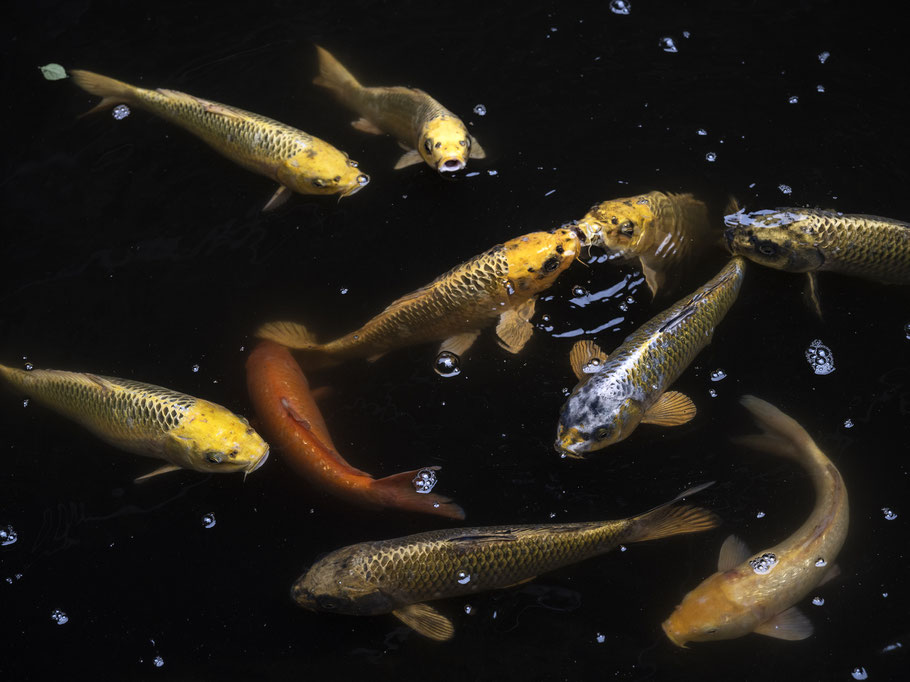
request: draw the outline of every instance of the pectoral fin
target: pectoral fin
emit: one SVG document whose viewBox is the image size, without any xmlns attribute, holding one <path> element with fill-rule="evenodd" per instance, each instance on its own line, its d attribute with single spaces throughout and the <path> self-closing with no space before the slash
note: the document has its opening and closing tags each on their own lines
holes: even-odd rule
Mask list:
<svg viewBox="0 0 910 682">
<path fill-rule="evenodd" d="M 393 615 L 420 634 L 436 641 L 445 641 L 451 639 L 454 634 L 454 627 L 451 621 L 433 608 L 425 604 L 412 604 L 399 609 L 392 611 Z"/>
<path fill-rule="evenodd" d="M 724 541 L 720 550 L 717 568 L 719 572 L 723 572 L 731 570 L 749 558 L 751 553 L 745 543 L 738 536 L 730 534 Z"/>
<path fill-rule="evenodd" d="M 527 583 L 535 579 L 538 576 L 532 576 L 527 578 L 523 579 L 509 585 L 504 586 L 500 589 L 510 589 Z"/>
<path fill-rule="evenodd" d="M 459 357 L 465 353 L 473 344 L 479 335 L 480 331 L 472 331 L 456 335 L 448 338 L 440 345 L 439 352 L 449 352 L 454 354 Z"/>
<path fill-rule="evenodd" d="M 791 607 L 768 620 L 756 627 L 754 632 L 771 637 L 792 641 L 805 639 L 812 635 L 814 628 L 806 616 L 795 607 Z"/>
<path fill-rule="evenodd" d="M 817 274 L 814 272 L 808 272 L 806 287 L 804 291 L 804 295 L 807 305 L 815 312 L 819 319 L 823 319 L 818 289 Z"/>
<path fill-rule="evenodd" d="M 529 320 L 533 316 L 537 298 L 531 298 L 515 308 L 508 310 L 501 315 L 496 328 L 496 333 L 499 340 L 499 345 L 509 352 L 514 354 L 521 351 L 533 334 L 533 326 Z"/>
<path fill-rule="evenodd" d="M 575 343 L 570 352 L 569 360 L 574 374 L 579 381 L 584 380 L 600 370 L 608 359 L 608 355 L 592 340 L 582 340 Z"/>
<path fill-rule="evenodd" d="M 830 567 L 825 575 L 819 583 L 819 586 L 823 585 L 836 578 L 841 575 L 841 570 L 838 564 L 835 564 Z"/>
<path fill-rule="evenodd" d="M 264 211 L 271 211 L 283 205 L 289 198 L 292 192 L 286 187 L 282 185 L 275 192 L 262 209 Z"/>
<path fill-rule="evenodd" d="M 680 392 L 670 391 L 663 394 L 657 401 L 645 414 L 642 419 L 642 423 L 653 424 L 663 426 L 676 426 L 684 424 L 691 420 L 696 414 L 697 410 L 690 398 Z"/>
<path fill-rule="evenodd" d="M 472 135 L 471 140 L 471 149 L 469 154 L 469 158 L 474 159 L 482 159 L 486 157 L 486 154 L 483 148 L 477 140 Z"/>
<path fill-rule="evenodd" d="M 180 470 L 183 468 L 172 464 L 167 464 L 149 473 L 134 479 L 134 483 L 137 483 L 145 481 L 157 476 L 171 472 Z"/>
<path fill-rule="evenodd" d="M 378 135 L 385 133 L 373 123 L 365 118 L 361 118 L 351 123 L 352 127 L 363 132 Z"/>
<path fill-rule="evenodd" d="M 647 284 L 652 294 L 652 297 L 656 298 L 660 287 L 664 285 L 665 279 L 664 273 L 655 269 L 643 260 L 640 260 L 641 267 Z"/>
<path fill-rule="evenodd" d="M 423 159 L 416 149 L 412 149 L 401 156 L 394 167 L 395 170 L 418 164 L 423 163 Z"/>
</svg>

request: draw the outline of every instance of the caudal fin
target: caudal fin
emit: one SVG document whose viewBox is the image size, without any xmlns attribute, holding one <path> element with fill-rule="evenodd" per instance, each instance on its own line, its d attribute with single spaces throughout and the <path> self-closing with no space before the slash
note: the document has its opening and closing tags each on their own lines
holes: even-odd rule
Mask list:
<svg viewBox="0 0 910 682">
<path fill-rule="evenodd" d="M 417 491 L 414 481 L 425 469 L 419 469 L 396 474 L 380 479 L 374 480 L 370 487 L 371 496 L 376 504 L 386 507 L 438 515 L 454 519 L 461 520 L 465 518 L 465 513 L 463 509 L 449 498 L 432 493 L 421 493 Z M 441 467 L 428 467 L 431 472 L 437 471 Z"/>
<path fill-rule="evenodd" d="M 325 49 L 317 45 L 316 47 L 318 55 L 320 74 L 312 80 L 314 84 L 342 93 L 349 89 L 356 89 L 361 87 L 359 83 L 347 69 Z"/>
<path fill-rule="evenodd" d="M 110 108 L 117 104 L 126 103 L 131 103 L 135 101 L 135 88 L 129 84 L 92 72 L 81 70 L 71 70 L 70 75 L 75 83 L 80 87 L 91 94 L 102 97 L 102 102 L 80 116 L 83 116 Z"/>
<path fill-rule="evenodd" d="M 632 519 L 633 523 L 639 532 L 627 541 L 634 542 L 652 540 L 680 534 L 700 532 L 717 527 L 721 521 L 715 514 L 703 508 L 686 505 L 675 505 L 679 500 L 696 493 L 710 486 L 714 482 L 710 482 L 689 489 L 681 493 L 672 500 Z"/>
<path fill-rule="evenodd" d="M 301 350 L 313 350 L 318 349 L 319 345 L 311 333 L 303 325 L 288 321 L 280 321 L 263 324 L 256 332 L 257 337 L 273 341 L 285 347 Z"/>
<path fill-rule="evenodd" d="M 744 436 L 733 439 L 735 443 L 765 452 L 791 457 L 798 457 L 803 450 L 814 446 L 814 442 L 802 426 L 793 419 L 766 401 L 751 395 L 746 395 L 741 398 L 741 402 L 750 412 L 764 433 Z"/>
</svg>

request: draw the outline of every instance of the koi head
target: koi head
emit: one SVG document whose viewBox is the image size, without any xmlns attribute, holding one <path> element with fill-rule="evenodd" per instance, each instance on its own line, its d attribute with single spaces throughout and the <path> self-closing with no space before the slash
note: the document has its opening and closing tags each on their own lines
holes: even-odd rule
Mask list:
<svg viewBox="0 0 910 682">
<path fill-rule="evenodd" d="M 550 287 L 557 278 L 576 258 L 580 248 L 578 235 L 570 228 L 563 227 L 550 232 L 533 232 L 503 243 L 508 269 L 509 289 L 510 293 L 520 293 L 527 298 Z"/>
<path fill-rule="evenodd" d="M 347 157 L 347 155 L 333 148 L 325 149 L 318 145 L 307 146 L 290 158 L 285 160 L 277 171 L 277 179 L 281 184 L 298 193 L 313 195 L 339 195 L 343 197 L 352 195 L 369 183 L 369 176 L 359 171 L 357 162 Z"/>
<path fill-rule="evenodd" d="M 469 158 L 484 158 L 484 152 L 469 133 L 461 120 L 450 114 L 443 114 L 426 122 L 419 135 L 417 148 L 423 160 L 440 174 L 458 171 L 465 167 Z"/>
<path fill-rule="evenodd" d="M 364 550 L 364 545 L 352 545 L 332 552 L 319 560 L 294 582 L 291 588 L 291 598 L 300 606 L 312 611 L 341 613 L 351 615 L 368 615 L 392 611 L 396 606 L 375 584 L 367 579 L 367 567 L 370 557 Z"/>
<path fill-rule="evenodd" d="M 577 228 L 582 231 L 588 242 L 612 252 L 631 258 L 643 252 L 650 244 L 649 227 L 654 218 L 651 201 L 647 195 L 642 195 L 603 202 L 594 206 L 577 224 Z"/>
<path fill-rule="evenodd" d="M 724 237 L 728 250 L 735 255 L 740 255 L 767 267 L 793 272 L 808 272 L 817 270 L 824 264 L 825 258 L 815 242 L 817 236 L 799 216 L 788 211 L 760 211 L 748 214 L 741 211 L 725 216 L 724 221 L 727 226 Z"/>
<path fill-rule="evenodd" d="M 598 390 L 599 382 L 592 377 L 579 386 L 561 408 L 555 447 L 558 452 L 572 458 L 584 458 L 587 453 L 602 449 L 625 439 L 639 424 L 643 415 L 640 402 L 629 396 L 614 404 Z"/>
<path fill-rule="evenodd" d="M 670 640 L 678 646 L 685 647 L 687 642 L 698 642 L 730 639 L 742 636 L 752 631 L 758 619 L 750 610 L 736 603 L 729 598 L 724 588 L 729 576 L 725 573 L 715 573 L 686 595 L 670 616 L 662 624 L 662 628 Z"/>
<path fill-rule="evenodd" d="M 179 424 L 168 432 L 165 447 L 168 460 L 175 464 L 198 471 L 213 473 L 229 473 L 244 471 L 247 475 L 262 466 L 268 458 L 269 446 L 249 424 L 245 418 L 234 414 L 222 407 L 199 399 L 188 411 Z"/>
</svg>

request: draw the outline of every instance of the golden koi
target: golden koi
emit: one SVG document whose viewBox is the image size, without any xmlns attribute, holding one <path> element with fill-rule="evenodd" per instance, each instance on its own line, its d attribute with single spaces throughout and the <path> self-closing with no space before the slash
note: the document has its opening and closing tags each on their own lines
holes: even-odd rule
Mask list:
<svg viewBox="0 0 910 682">
<path fill-rule="evenodd" d="M 756 553 L 751 553 L 737 536 L 729 536 L 721 547 L 717 573 L 709 577 L 687 595 L 663 625 L 664 632 L 676 645 L 684 647 L 687 642 L 731 639 L 753 632 L 785 640 L 799 640 L 811 636 L 813 629 L 811 623 L 794 605 L 812 590 L 838 574 L 834 561 L 846 538 L 849 516 L 847 492 L 841 475 L 829 459 L 822 453 L 802 426 L 770 404 L 753 396 L 746 396 L 741 400 L 765 433 L 738 439 L 741 443 L 759 450 L 797 459 L 809 471 L 816 493 L 816 506 L 804 524 L 784 542 Z"/>
<path fill-rule="evenodd" d="M 245 419 L 216 404 L 165 388 L 132 380 L 56 370 L 22 370 L 0 365 L 0 375 L 13 387 L 62 415 L 80 424 L 106 442 L 121 450 L 170 462 L 138 480 L 183 468 L 209 473 L 253 472 L 268 460 L 269 448 Z"/>
<path fill-rule="evenodd" d="M 357 330 L 329 343 L 319 344 L 304 326 L 291 322 L 275 322 L 266 324 L 257 331 L 258 336 L 301 351 L 303 369 L 312 369 L 334 365 L 345 359 L 362 358 L 376 359 L 392 349 L 444 339 L 439 352 L 447 351 L 459 356 L 468 350 L 479 334 L 479 329 L 498 318 L 496 332 L 501 346 L 513 353 L 520 352 L 534 332 L 531 322 L 538 294 L 551 286 L 556 279 L 575 259 L 579 241 L 575 232 L 565 227 L 551 232 L 533 232 L 496 246 L 451 270 L 426 286 L 400 298 Z"/>
<path fill-rule="evenodd" d="M 88 92 L 104 99 L 89 113 L 123 103 L 145 109 L 193 133 L 223 155 L 247 169 L 275 180 L 280 186 L 264 210 L 275 208 L 287 199 L 291 191 L 311 195 L 351 195 L 369 183 L 369 177 L 358 170 L 356 162 L 328 143 L 304 132 L 258 114 L 172 90 L 147 90 L 88 71 L 72 70 L 71 74 L 75 83 Z"/>
<path fill-rule="evenodd" d="M 570 355 L 570 362 L 579 383 L 561 409 L 555 449 L 569 457 L 579 457 L 627 438 L 641 422 L 672 427 L 690 421 L 696 414 L 695 404 L 682 393 L 667 390 L 698 354 L 712 339 L 714 331 L 736 299 L 744 277 L 745 260 L 735 256 L 713 279 L 650 320 L 632 334 L 608 357 L 592 340 L 576 342 Z"/>
<path fill-rule="evenodd" d="M 394 167 L 398 169 L 425 161 L 428 165 L 441 174 L 460 170 L 465 167 L 469 158 L 485 158 L 485 152 L 477 141 L 470 135 L 461 119 L 422 90 L 408 87 L 364 87 L 327 50 L 317 46 L 320 74 L 312 82 L 333 91 L 342 104 L 358 113 L 362 117 L 351 124 L 358 130 L 375 134 L 390 133 L 407 151 Z"/>
<path fill-rule="evenodd" d="M 424 602 L 515 586 L 539 575 L 608 552 L 621 544 L 658 539 L 680 534 L 706 531 L 718 525 L 718 517 L 704 509 L 687 505 L 675 506 L 675 502 L 706 487 L 711 483 L 687 490 L 669 502 L 641 515 L 615 521 L 477 527 L 438 530 L 382 541 L 360 543 L 339 549 L 322 558 L 292 585 L 291 596 L 301 606 L 309 610 L 356 615 L 374 615 L 391 613 L 422 635 L 437 640 L 448 640 L 455 634 L 452 621 Z"/>
</svg>

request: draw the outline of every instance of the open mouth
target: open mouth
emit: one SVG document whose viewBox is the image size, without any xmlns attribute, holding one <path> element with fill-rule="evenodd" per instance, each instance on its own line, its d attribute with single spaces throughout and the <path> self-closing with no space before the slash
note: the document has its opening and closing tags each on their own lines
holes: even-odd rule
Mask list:
<svg viewBox="0 0 910 682">
<path fill-rule="evenodd" d="M 267 449 L 263 455 L 255 461 L 246 469 L 245 473 L 244 478 L 248 475 L 254 472 L 260 468 L 267 460 L 271 451 Z"/>
<path fill-rule="evenodd" d="M 455 158 L 450 158 L 440 161 L 437 167 L 438 172 L 442 173 L 445 172 L 455 172 L 465 168 L 465 163 L 459 159 Z"/>
<path fill-rule="evenodd" d="M 365 174 L 359 174 L 356 179 L 356 184 L 350 186 L 347 190 L 343 192 L 341 196 L 346 197 L 353 195 L 368 184 L 370 180 L 369 176 Z"/>
</svg>

